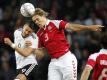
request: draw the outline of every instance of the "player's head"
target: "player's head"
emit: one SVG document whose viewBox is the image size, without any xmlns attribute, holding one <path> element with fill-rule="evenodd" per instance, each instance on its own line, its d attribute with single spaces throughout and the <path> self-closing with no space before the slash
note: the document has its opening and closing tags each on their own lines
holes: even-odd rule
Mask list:
<svg viewBox="0 0 107 80">
<path fill-rule="evenodd" d="M 33 22 L 26 22 L 23 27 L 23 34 L 22 32 L 23 37 L 27 37 L 32 34 L 33 31 L 34 33 L 35 28 L 33 27 L 35 27 Z"/>
<path fill-rule="evenodd" d="M 105 32 L 103 32 L 101 36 L 100 42 L 103 48 L 107 49 L 107 31 Z"/>
<path fill-rule="evenodd" d="M 46 23 L 47 18 L 46 18 L 48 14 L 48 13 L 43 10 L 39 8 L 36 8 L 34 15 L 32 17 L 33 22 L 39 26 L 39 27 L 43 28 Z"/>
</svg>

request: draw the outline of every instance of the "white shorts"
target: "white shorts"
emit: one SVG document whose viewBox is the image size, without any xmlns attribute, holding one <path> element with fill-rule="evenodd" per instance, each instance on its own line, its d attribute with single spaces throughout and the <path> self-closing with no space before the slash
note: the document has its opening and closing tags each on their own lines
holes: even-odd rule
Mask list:
<svg viewBox="0 0 107 80">
<path fill-rule="evenodd" d="M 48 80 L 77 80 L 77 60 L 75 56 L 74 57 L 74 53 L 73 55 L 70 51 L 68 52 L 64 55 L 57 59 L 55 58 L 51 59 L 51 61 L 49 65 L 48 72 Z"/>
</svg>

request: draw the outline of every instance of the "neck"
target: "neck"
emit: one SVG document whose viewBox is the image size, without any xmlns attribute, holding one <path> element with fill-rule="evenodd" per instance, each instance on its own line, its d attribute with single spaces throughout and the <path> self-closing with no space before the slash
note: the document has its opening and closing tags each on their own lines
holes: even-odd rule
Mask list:
<svg viewBox="0 0 107 80">
<path fill-rule="evenodd" d="M 25 36 L 23 32 L 21 34 L 24 39 L 25 37 Z"/>
<path fill-rule="evenodd" d="M 48 20 L 47 17 L 44 21 L 44 26 L 40 28 L 46 29 L 45 28 L 47 25 Z"/>
</svg>

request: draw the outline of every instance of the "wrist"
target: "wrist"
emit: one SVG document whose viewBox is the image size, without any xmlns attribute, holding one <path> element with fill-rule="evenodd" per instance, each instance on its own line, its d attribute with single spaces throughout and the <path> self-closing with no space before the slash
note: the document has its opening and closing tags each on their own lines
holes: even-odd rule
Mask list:
<svg viewBox="0 0 107 80">
<path fill-rule="evenodd" d="M 11 46 L 14 50 L 16 46 L 14 43 L 13 44 L 12 42 Z"/>
<path fill-rule="evenodd" d="M 86 26 L 88 30 L 91 30 L 91 26 Z"/>
</svg>

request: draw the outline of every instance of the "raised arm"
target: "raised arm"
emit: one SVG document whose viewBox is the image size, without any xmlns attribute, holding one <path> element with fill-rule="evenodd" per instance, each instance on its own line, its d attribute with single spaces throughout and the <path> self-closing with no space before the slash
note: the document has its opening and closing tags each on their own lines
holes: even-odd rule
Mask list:
<svg viewBox="0 0 107 80">
<path fill-rule="evenodd" d="M 78 24 L 68 23 L 65 25 L 66 30 L 67 29 L 69 29 L 75 31 L 88 30 L 97 31 L 101 31 L 101 28 L 105 26 L 97 25 L 93 25 L 87 26 Z"/>
<path fill-rule="evenodd" d="M 27 57 L 28 56 L 34 51 L 34 49 L 30 47 L 25 48 L 21 49 L 23 48 L 20 48 L 13 43 L 12 42 L 9 38 L 4 38 L 4 43 L 8 45 L 14 49 L 20 54 L 23 56 Z"/>
<path fill-rule="evenodd" d="M 92 69 L 90 66 L 86 66 L 82 73 L 81 78 L 80 80 L 88 80 L 90 73 Z"/>
<path fill-rule="evenodd" d="M 42 48 L 36 48 L 34 52 L 34 53 L 36 56 L 36 58 L 40 60 L 41 59 L 46 55 L 44 54 L 48 52 L 46 50 L 43 46 Z M 31 46 L 32 44 L 32 42 L 30 41 L 25 41 L 25 45 L 27 46 Z"/>
</svg>

